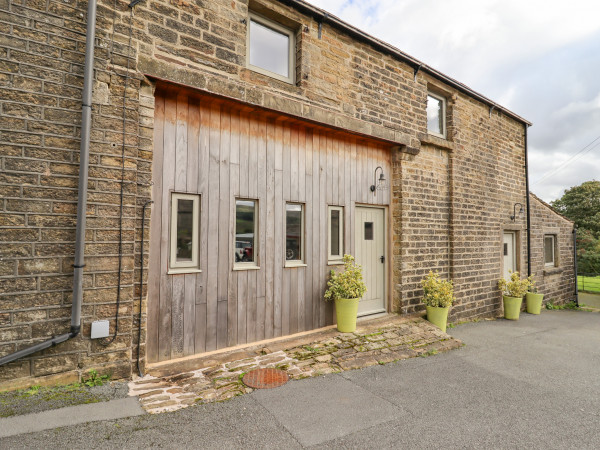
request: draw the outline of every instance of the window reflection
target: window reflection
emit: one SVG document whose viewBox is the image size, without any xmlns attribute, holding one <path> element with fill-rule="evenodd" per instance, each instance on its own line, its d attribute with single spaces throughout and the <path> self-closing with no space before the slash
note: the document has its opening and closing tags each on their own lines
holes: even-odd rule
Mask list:
<svg viewBox="0 0 600 450">
<path fill-rule="evenodd" d="M 286 260 L 291 261 L 302 261 L 302 228 L 303 222 L 302 218 L 303 210 L 303 205 L 288 203 L 286 207 Z"/>
<path fill-rule="evenodd" d="M 429 131 L 442 135 L 444 134 L 443 125 L 443 101 L 435 97 L 428 95 L 427 100 L 427 127 Z"/>
<path fill-rule="evenodd" d="M 275 73 L 284 77 L 289 77 L 289 43 L 290 37 L 253 20 L 250 20 L 250 64 Z"/>
<path fill-rule="evenodd" d="M 192 261 L 193 224 L 193 200 L 178 199 L 177 204 L 177 224 L 176 257 L 176 261 Z"/>
<path fill-rule="evenodd" d="M 236 200 L 236 214 L 235 243 L 234 256 L 235 262 L 255 262 L 255 250 L 256 202 L 251 200 Z"/>
<path fill-rule="evenodd" d="M 340 210 L 334 208 L 331 212 L 331 228 L 330 232 L 331 236 L 331 255 L 336 256 L 340 255 Z"/>
</svg>

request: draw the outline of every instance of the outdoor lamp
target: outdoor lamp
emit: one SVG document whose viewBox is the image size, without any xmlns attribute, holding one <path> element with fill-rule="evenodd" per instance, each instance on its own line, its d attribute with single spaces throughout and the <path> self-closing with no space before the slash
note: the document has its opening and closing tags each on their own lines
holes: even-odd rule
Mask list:
<svg viewBox="0 0 600 450">
<path fill-rule="evenodd" d="M 370 186 L 370 190 L 376 195 L 376 191 L 385 189 L 387 186 L 386 180 L 381 166 L 379 166 L 375 169 L 374 180 L 374 184 Z M 378 180 L 377 175 L 378 170 L 381 170 Z"/>
</svg>

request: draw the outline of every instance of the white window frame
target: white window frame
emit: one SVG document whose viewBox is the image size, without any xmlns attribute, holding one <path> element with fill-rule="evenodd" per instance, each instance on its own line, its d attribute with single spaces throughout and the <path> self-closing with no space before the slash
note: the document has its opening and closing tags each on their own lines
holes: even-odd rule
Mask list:
<svg viewBox="0 0 600 450">
<path fill-rule="evenodd" d="M 170 250 L 168 274 L 179 273 L 186 273 L 201 272 L 199 265 L 199 247 L 200 225 L 200 210 L 201 206 L 199 194 L 190 194 L 171 192 L 171 215 L 169 235 L 169 240 Z M 181 200 L 190 200 L 193 202 L 192 207 L 192 257 L 191 261 L 177 261 L 177 222 L 178 202 Z"/>
<path fill-rule="evenodd" d="M 286 202 L 284 212 L 285 210 L 285 225 L 284 223 L 285 240 L 283 248 L 284 248 L 284 257 L 285 267 L 302 267 L 306 266 L 305 261 L 305 224 L 306 208 L 304 203 L 298 202 Z M 301 205 L 301 221 L 300 240 L 301 238 L 300 247 L 300 258 L 293 260 L 287 260 L 285 253 L 287 249 L 287 205 Z"/>
<path fill-rule="evenodd" d="M 447 135 L 446 120 L 446 116 L 447 100 L 444 96 L 428 91 L 427 94 L 428 97 L 432 97 L 436 99 L 441 101 L 442 105 L 442 109 L 441 113 L 442 117 L 442 134 L 429 130 L 427 125 L 427 133 L 441 138 L 446 139 Z M 428 123 L 428 118 L 427 121 Z"/>
<path fill-rule="evenodd" d="M 253 255 L 254 261 L 244 262 L 242 261 L 236 262 L 234 257 L 234 263 L 233 270 L 256 270 L 260 269 L 259 260 L 259 249 L 258 245 L 259 239 L 259 201 L 256 199 L 239 197 L 234 200 L 234 214 L 233 221 L 234 219 L 233 234 L 233 247 L 235 250 L 236 240 L 237 216 L 237 201 L 243 201 L 254 202 L 254 240 Z"/>
<path fill-rule="evenodd" d="M 545 234 L 544 237 L 544 266 L 547 267 L 555 267 L 557 266 L 556 261 L 556 235 L 550 234 Z M 552 240 L 552 261 L 550 262 L 546 262 L 546 245 L 545 243 L 547 238 L 551 238 Z"/>
<path fill-rule="evenodd" d="M 246 67 L 251 70 L 259 73 L 291 84 L 295 84 L 295 65 L 296 61 L 295 42 L 295 35 L 294 31 L 276 22 L 251 12 L 250 11 L 247 29 L 246 50 L 247 48 Z M 287 35 L 289 37 L 288 58 L 288 70 L 289 76 L 287 77 L 281 75 L 263 68 L 250 64 L 250 30 L 252 21 L 256 22 L 279 33 Z"/>
<path fill-rule="evenodd" d="M 330 205 L 328 208 L 328 263 L 333 264 L 338 264 L 343 261 L 344 251 L 344 207 L 340 206 L 336 206 Z M 332 255 L 332 240 L 331 219 L 331 215 L 332 211 L 339 211 L 339 215 L 340 219 L 338 232 L 340 255 Z"/>
</svg>

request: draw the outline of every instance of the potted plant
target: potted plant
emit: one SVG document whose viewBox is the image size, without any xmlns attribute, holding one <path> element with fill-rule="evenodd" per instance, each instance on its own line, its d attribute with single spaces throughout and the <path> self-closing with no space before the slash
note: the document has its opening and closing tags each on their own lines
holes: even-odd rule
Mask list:
<svg viewBox="0 0 600 450">
<path fill-rule="evenodd" d="M 422 286 L 424 290 L 424 294 L 423 301 L 426 306 L 427 314 L 427 320 L 438 327 L 444 332 L 446 332 L 448 312 L 450 307 L 455 299 L 453 291 L 453 282 L 441 279 L 438 273 L 430 271 L 426 278 L 421 281 Z"/>
<path fill-rule="evenodd" d="M 529 289 L 530 279 L 521 279 L 519 273 L 520 272 L 512 272 L 509 281 L 503 278 L 498 281 L 498 288 L 503 292 L 504 315 L 505 319 L 512 320 L 518 320 L 520 313 L 523 298 Z"/>
<path fill-rule="evenodd" d="M 541 311 L 542 303 L 544 295 L 539 293 L 537 288 L 536 283 L 532 276 L 528 277 L 529 283 L 529 289 L 526 295 L 526 307 L 527 313 L 539 315 Z"/>
<path fill-rule="evenodd" d="M 354 332 L 356 329 L 356 325 L 358 306 L 359 301 L 366 291 L 366 285 L 363 280 L 361 266 L 356 264 L 353 256 L 345 254 L 343 258 L 344 265 L 343 270 L 339 271 L 332 270 L 328 283 L 328 287 L 324 296 L 326 300 L 335 300 L 335 305 L 338 331 L 343 332 Z"/>
</svg>

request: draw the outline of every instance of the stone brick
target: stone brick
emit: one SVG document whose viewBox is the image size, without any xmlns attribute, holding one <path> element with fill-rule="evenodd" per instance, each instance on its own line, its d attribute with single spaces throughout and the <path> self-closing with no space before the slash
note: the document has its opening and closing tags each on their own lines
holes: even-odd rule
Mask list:
<svg viewBox="0 0 600 450">
<path fill-rule="evenodd" d="M 67 355 L 60 355 L 42 358 L 33 359 L 33 372 L 35 376 L 40 376 L 64 372 L 75 369 L 77 366 L 78 358 L 78 354 L 71 354 Z"/>
<path fill-rule="evenodd" d="M 27 339 L 31 338 L 31 330 L 29 326 L 14 326 L 12 327 L 4 327 L 0 328 L 0 342 L 6 342 Z"/>
</svg>

